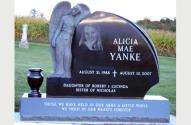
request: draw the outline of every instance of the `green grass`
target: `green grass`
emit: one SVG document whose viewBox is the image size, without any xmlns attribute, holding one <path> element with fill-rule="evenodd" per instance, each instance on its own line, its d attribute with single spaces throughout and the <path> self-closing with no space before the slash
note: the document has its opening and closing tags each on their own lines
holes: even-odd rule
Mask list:
<svg viewBox="0 0 191 125">
<path fill-rule="evenodd" d="M 160 95 L 165 97 L 169 99 L 170 101 L 171 113 L 175 115 L 176 113 L 176 58 L 169 57 L 165 57 L 161 56 L 159 58 L 160 74 L 160 82 L 156 85 L 154 86 L 149 90 L 147 94 L 150 95 Z"/>
<path fill-rule="evenodd" d="M 41 72 L 44 74 L 45 78 L 43 84 L 41 88 L 41 92 L 45 92 L 45 88 L 46 78 L 52 71 L 52 66 L 49 45 L 47 44 L 34 43 L 30 42 L 30 48 L 28 49 L 19 49 L 18 46 L 18 42 L 16 42 L 15 45 L 15 96 L 15 110 L 18 111 L 19 107 L 19 102 L 20 98 L 23 94 L 24 93 L 29 91 L 30 90 L 26 80 L 26 77 L 28 72 L 28 68 L 36 66 L 40 67 L 45 71 Z M 171 113 L 175 115 L 176 113 L 176 58 L 168 57 L 164 57 L 160 56 L 159 58 L 160 68 L 160 83 L 151 88 L 148 93 L 150 95 L 160 95 L 165 97 L 169 99 L 171 104 L 170 106 L 171 108 Z"/>
</svg>

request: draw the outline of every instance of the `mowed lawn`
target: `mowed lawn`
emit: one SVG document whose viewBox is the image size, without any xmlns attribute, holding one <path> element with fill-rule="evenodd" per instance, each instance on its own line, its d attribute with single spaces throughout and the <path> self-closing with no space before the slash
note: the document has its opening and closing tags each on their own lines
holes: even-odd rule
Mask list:
<svg viewBox="0 0 191 125">
<path fill-rule="evenodd" d="M 50 52 L 48 44 L 43 44 L 30 42 L 30 48 L 28 49 L 22 49 L 18 48 L 18 42 L 16 42 L 15 45 L 15 111 L 19 111 L 19 101 L 23 93 L 29 92 L 30 88 L 29 87 L 26 79 L 27 77 L 28 69 L 31 67 L 40 67 L 43 69 L 44 81 L 42 86 L 41 87 L 40 91 L 42 92 L 46 92 L 45 87 L 46 82 L 46 78 L 52 71 L 52 64 Z M 160 82 L 149 90 L 148 95 L 160 95 L 165 97 L 169 99 L 170 103 L 171 113 L 175 115 L 176 113 L 176 58 L 159 56 L 160 72 Z"/>
</svg>

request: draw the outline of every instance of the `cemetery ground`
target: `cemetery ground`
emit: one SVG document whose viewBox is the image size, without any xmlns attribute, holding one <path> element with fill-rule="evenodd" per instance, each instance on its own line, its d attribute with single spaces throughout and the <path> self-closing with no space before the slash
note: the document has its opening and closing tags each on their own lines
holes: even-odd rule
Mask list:
<svg viewBox="0 0 191 125">
<path fill-rule="evenodd" d="M 19 111 L 19 101 L 23 93 L 29 92 L 30 89 L 26 79 L 27 77 L 28 69 L 31 67 L 40 67 L 43 69 L 44 81 L 40 89 L 41 92 L 46 92 L 46 79 L 48 75 L 52 72 L 52 63 L 51 56 L 48 44 L 37 43 L 33 42 L 29 42 L 29 49 L 21 49 L 18 47 L 19 41 L 15 42 L 15 111 Z M 160 95 L 165 97 L 169 99 L 170 103 L 171 114 L 176 115 L 176 58 L 172 57 L 159 56 L 160 76 L 160 82 L 149 90 L 147 94 L 148 95 Z"/>
</svg>

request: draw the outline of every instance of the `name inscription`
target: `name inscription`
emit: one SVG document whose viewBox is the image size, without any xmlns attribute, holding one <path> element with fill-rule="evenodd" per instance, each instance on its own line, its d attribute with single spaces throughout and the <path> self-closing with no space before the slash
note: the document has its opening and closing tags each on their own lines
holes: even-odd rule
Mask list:
<svg viewBox="0 0 191 125">
<path fill-rule="evenodd" d="M 109 53 L 112 61 L 141 61 L 141 53 L 135 53 L 134 50 L 134 46 L 138 46 L 138 42 L 137 39 L 133 38 L 115 38 L 113 42 L 113 45 L 117 46 L 117 52 L 111 52 Z"/>
</svg>

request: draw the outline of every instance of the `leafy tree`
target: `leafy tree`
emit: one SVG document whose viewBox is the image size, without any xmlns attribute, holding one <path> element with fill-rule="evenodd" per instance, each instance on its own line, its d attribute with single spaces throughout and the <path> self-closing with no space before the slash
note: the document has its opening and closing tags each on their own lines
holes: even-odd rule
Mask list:
<svg viewBox="0 0 191 125">
<path fill-rule="evenodd" d="M 35 17 L 44 18 L 44 14 L 40 12 L 35 9 L 33 9 L 31 10 L 29 15 L 32 17 Z"/>
<path fill-rule="evenodd" d="M 37 13 L 37 10 L 36 9 L 32 9 L 30 12 L 30 14 L 32 17 L 36 17 Z"/>
<path fill-rule="evenodd" d="M 142 20 L 137 21 L 137 24 L 143 27 L 143 28 L 150 29 L 156 29 L 170 31 L 176 32 L 176 18 L 173 19 L 175 20 L 172 20 L 167 17 L 164 17 L 159 20 L 161 21 L 150 21 L 150 20 L 149 18 L 145 18 Z"/>
</svg>

